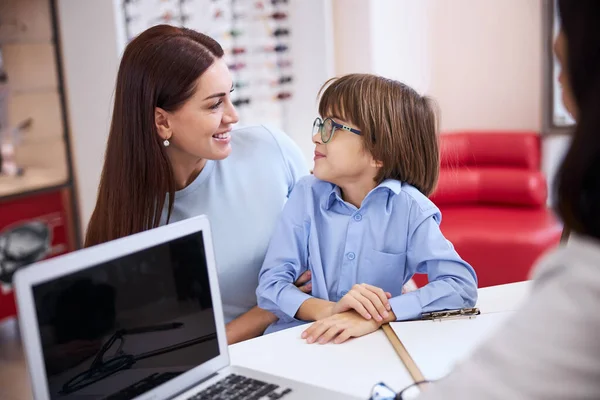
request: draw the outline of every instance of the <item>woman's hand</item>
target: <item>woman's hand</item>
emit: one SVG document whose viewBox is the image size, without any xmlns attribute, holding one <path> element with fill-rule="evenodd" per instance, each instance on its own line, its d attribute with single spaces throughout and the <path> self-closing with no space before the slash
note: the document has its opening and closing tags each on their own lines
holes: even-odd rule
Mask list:
<svg viewBox="0 0 600 400">
<path fill-rule="evenodd" d="M 226 329 L 227 338 L 230 345 L 236 343 L 257 337 L 263 334 L 267 327 L 271 324 L 277 321 L 276 317 L 268 311 L 260 309 L 257 306 L 227 324 Z M 311 275 L 310 271 L 305 271 L 294 284 L 303 292 L 309 294 L 312 290 Z"/>
<path fill-rule="evenodd" d="M 333 306 L 332 314 L 338 314 L 350 310 L 354 310 L 366 320 L 373 318 L 377 321 L 380 322 L 388 318 L 391 307 L 388 300 L 391 296 L 390 292 L 385 292 L 380 288 L 363 283 L 354 285 L 352 289 Z"/>
<path fill-rule="evenodd" d="M 301 274 L 294 284 L 297 287 L 303 292 L 309 294 L 311 293 L 312 289 L 312 284 L 310 281 L 312 277 L 310 271 L 306 271 L 302 274 Z"/>
<path fill-rule="evenodd" d="M 383 322 L 378 322 L 373 319 L 367 320 L 355 311 L 351 310 L 340 314 L 336 314 L 321 320 L 317 321 L 302 333 L 301 337 L 306 340 L 309 344 L 317 342 L 320 344 L 325 344 L 332 341 L 337 344 L 345 342 L 350 338 L 363 336 L 378 330 Z"/>
</svg>

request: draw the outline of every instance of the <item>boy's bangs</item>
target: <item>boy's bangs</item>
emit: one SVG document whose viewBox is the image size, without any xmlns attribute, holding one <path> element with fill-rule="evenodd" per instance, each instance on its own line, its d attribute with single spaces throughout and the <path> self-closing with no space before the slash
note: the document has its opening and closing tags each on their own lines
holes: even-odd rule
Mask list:
<svg viewBox="0 0 600 400">
<path fill-rule="evenodd" d="M 357 125 L 356 117 L 357 105 L 361 102 L 356 102 L 353 96 L 356 96 L 355 92 L 355 88 L 336 79 L 327 82 L 322 88 L 320 92 L 321 96 L 318 110 L 321 117 L 326 118 L 330 117 L 335 119 L 335 117 L 339 118 L 351 124 Z"/>
</svg>

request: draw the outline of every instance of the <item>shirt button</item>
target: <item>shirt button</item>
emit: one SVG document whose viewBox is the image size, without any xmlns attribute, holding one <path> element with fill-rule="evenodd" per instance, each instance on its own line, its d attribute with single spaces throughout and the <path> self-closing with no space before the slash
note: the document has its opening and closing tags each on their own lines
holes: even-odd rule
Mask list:
<svg viewBox="0 0 600 400">
<path fill-rule="evenodd" d="M 354 220 L 357 221 L 357 222 L 362 220 L 362 216 L 361 214 L 357 214 L 354 216 Z"/>
<path fill-rule="evenodd" d="M 350 260 L 354 260 L 356 256 L 355 253 L 351 252 L 347 254 L 347 258 Z"/>
</svg>

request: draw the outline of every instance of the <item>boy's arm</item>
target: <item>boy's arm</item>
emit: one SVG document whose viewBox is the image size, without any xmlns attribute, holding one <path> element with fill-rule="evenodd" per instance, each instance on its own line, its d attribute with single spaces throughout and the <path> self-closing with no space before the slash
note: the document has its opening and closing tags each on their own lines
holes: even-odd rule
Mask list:
<svg viewBox="0 0 600 400">
<path fill-rule="evenodd" d="M 310 182 L 305 179 L 301 179 L 292 192 L 281 214 L 268 247 L 265 259 L 259 275 L 259 284 L 257 290 L 258 307 L 271 312 L 281 319 L 288 321 L 294 320 L 301 305 L 307 300 L 313 297 L 303 292 L 294 285 L 297 278 L 308 269 L 308 238 L 310 227 L 310 222 L 307 217 L 307 197 L 311 191 Z"/>
<path fill-rule="evenodd" d="M 409 230 L 406 267 L 414 270 L 418 273 L 427 273 L 429 282 L 426 286 L 414 291 L 389 299 L 396 320 L 405 320 L 419 317 L 421 313 L 449 309 L 457 309 L 474 306 L 477 299 L 477 277 L 472 267 L 459 256 L 452 245 L 443 235 L 439 228 L 440 214 L 437 208 L 424 212 L 414 205 L 411 214 L 413 223 Z"/>
<path fill-rule="evenodd" d="M 296 314 L 296 319 L 307 321 L 314 321 L 326 318 L 333 314 L 333 308 L 336 303 L 329 301 L 317 298 L 310 298 L 303 302 L 299 308 Z"/>
</svg>

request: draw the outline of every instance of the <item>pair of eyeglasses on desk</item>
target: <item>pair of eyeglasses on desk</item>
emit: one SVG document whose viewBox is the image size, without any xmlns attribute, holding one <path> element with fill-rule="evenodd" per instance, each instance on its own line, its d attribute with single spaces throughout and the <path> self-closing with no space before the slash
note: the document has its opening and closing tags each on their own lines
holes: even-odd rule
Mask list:
<svg viewBox="0 0 600 400">
<path fill-rule="evenodd" d="M 433 382 L 425 380 L 416 382 L 404 388 L 404 389 L 397 393 L 391 388 L 382 382 L 375 385 L 372 390 L 370 400 L 407 400 L 416 399 L 420 394 L 422 389 L 428 384 Z"/>
</svg>

